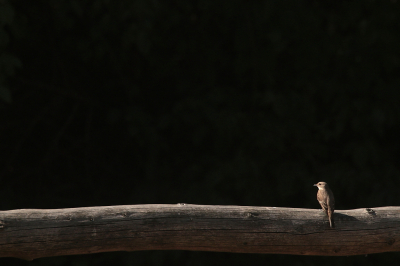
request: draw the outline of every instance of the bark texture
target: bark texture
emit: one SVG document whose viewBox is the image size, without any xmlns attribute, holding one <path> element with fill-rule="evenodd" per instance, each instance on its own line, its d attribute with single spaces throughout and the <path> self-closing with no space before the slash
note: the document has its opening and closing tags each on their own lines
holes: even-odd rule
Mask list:
<svg viewBox="0 0 400 266">
<path fill-rule="evenodd" d="M 400 207 L 385 207 L 348 210 L 337 210 L 334 214 L 337 228 L 331 230 L 326 214 L 320 210 L 270 207 L 196 205 L 177 204 L 134 205 L 74 208 L 66 209 L 28 209 L 0 211 L 0 257 L 15 257 L 30 260 L 43 257 L 117 251 L 162 250 L 181 250 L 227 252 L 335 256 L 343 256 L 400 251 Z"/>
</svg>

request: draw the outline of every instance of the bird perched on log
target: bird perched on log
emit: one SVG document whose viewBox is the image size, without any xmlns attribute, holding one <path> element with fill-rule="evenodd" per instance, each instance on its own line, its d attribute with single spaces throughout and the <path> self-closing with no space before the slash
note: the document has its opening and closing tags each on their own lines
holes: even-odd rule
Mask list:
<svg viewBox="0 0 400 266">
<path fill-rule="evenodd" d="M 331 228 L 335 228 L 334 221 L 334 215 L 333 217 L 335 201 L 333 194 L 331 190 L 326 182 L 317 182 L 319 183 L 313 185 L 318 187 L 317 198 L 317 199 L 321 206 L 323 210 L 327 214 Z"/>
</svg>

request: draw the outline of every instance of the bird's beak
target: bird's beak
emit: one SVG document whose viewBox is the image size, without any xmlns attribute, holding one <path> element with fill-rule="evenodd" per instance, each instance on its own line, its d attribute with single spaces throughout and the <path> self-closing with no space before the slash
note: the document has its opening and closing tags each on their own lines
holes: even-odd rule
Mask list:
<svg viewBox="0 0 400 266">
<path fill-rule="evenodd" d="M 312 185 L 315 186 L 317 186 L 317 184 Z"/>
</svg>

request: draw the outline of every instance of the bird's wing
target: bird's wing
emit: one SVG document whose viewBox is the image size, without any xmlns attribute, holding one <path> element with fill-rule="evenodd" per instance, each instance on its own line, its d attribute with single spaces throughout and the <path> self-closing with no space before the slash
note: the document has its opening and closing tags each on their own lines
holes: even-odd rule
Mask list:
<svg viewBox="0 0 400 266">
<path fill-rule="evenodd" d="M 327 193 L 328 199 L 327 197 L 327 202 L 329 205 L 330 207 L 331 205 L 331 211 L 333 212 L 335 208 L 335 200 L 332 192 L 331 191 L 330 189 Z"/>
</svg>

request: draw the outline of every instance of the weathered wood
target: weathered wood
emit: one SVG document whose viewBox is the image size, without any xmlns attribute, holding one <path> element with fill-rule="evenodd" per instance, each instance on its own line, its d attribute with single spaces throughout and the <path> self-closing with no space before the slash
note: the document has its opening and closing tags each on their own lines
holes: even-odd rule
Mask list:
<svg viewBox="0 0 400 266">
<path fill-rule="evenodd" d="M 0 211 L 0 257 L 15 257 L 29 260 L 42 257 L 116 251 L 161 250 L 182 250 L 251 253 L 295 254 L 300 255 L 342 256 L 387 252 L 400 251 L 400 207 L 383 207 L 377 208 L 335 211 L 336 229 L 330 229 L 327 217 L 321 210 L 269 207 L 225 206 L 179 204 L 174 205 L 160 204 L 158 205 L 134 205 L 42 210 L 38 209 L 29 209 Z"/>
</svg>

